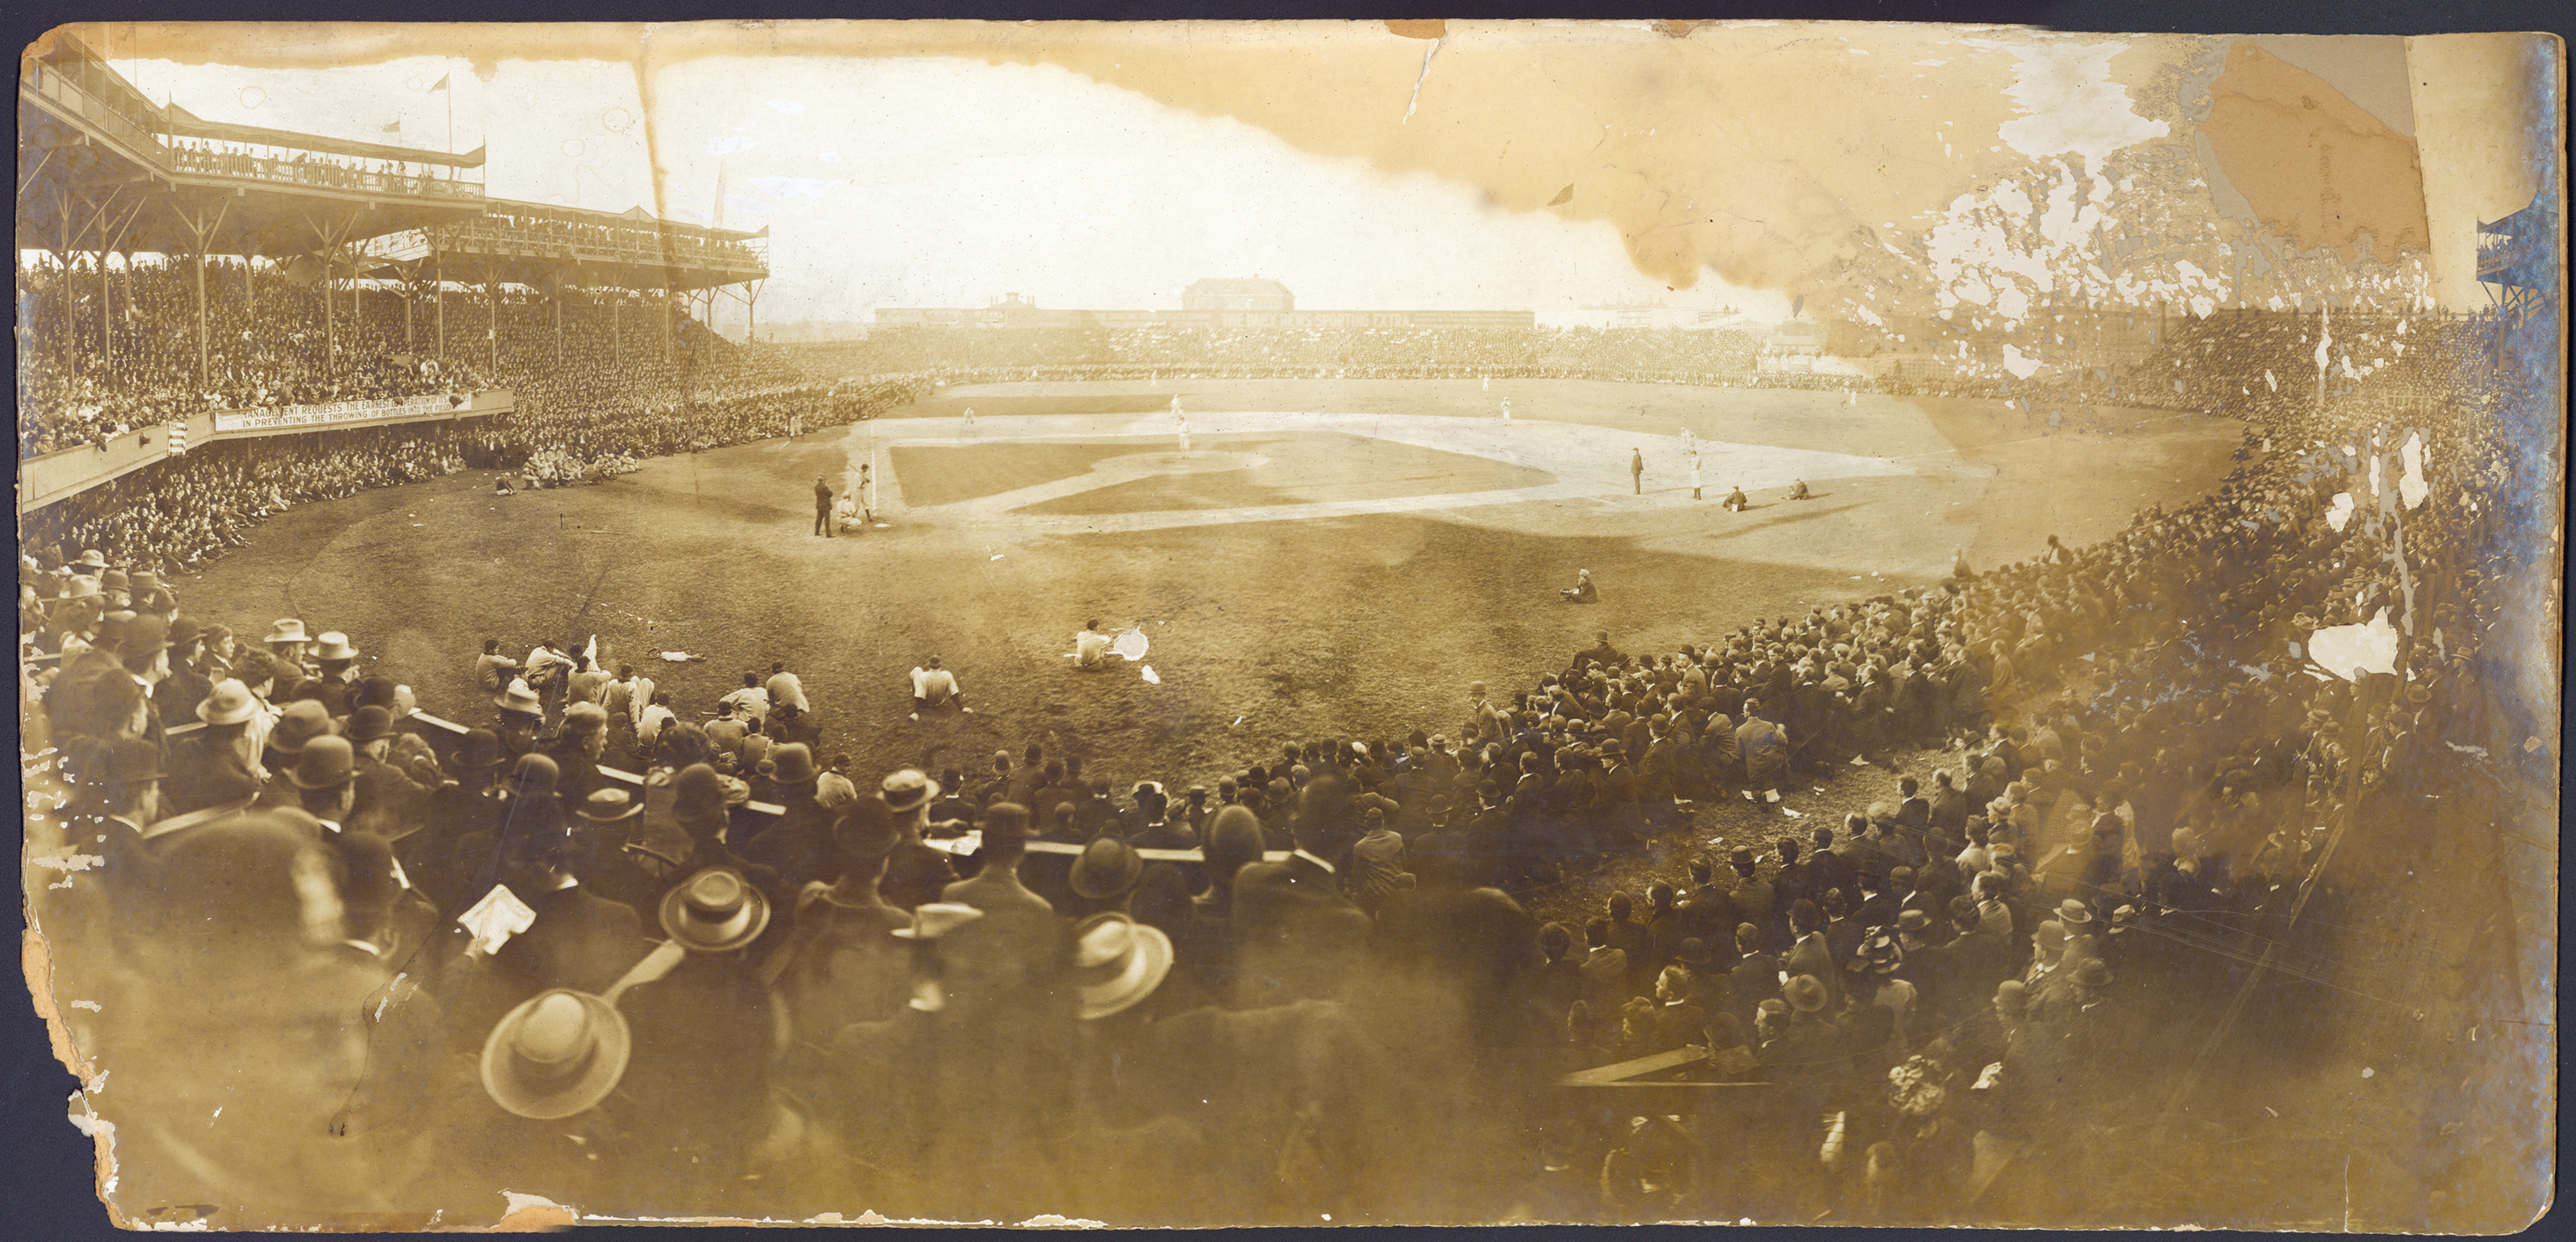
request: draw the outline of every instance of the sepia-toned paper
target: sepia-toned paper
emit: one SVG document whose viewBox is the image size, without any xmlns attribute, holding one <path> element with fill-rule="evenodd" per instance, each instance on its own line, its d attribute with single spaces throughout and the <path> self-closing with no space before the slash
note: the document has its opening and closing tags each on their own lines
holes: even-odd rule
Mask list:
<svg viewBox="0 0 2576 1242">
<path fill-rule="evenodd" d="M 2481 226 L 2554 203 L 2553 285 L 2532 295 L 2558 350 L 2489 367 L 2493 388 L 2440 395 L 2439 409 L 2564 408 L 2564 48 L 2548 36 L 2095 35 L 2000 27 L 1754 22 L 1021 23 L 816 21 L 526 25 L 101 23 L 64 28 L 151 100 L 213 121 L 488 159 L 476 174 L 490 197 L 764 234 L 766 279 L 697 292 L 682 312 L 763 349 L 858 343 L 909 311 L 1176 311 L 1194 279 L 1276 279 L 1306 312 L 1534 312 L 1534 331 L 1815 324 L 1764 346 L 1869 391 L 1800 413 L 1835 429 L 1766 466 L 1758 502 L 1813 485 L 1832 521 L 1763 536 L 1762 558 L 1812 573 L 1817 606 L 1943 581 L 1955 553 L 1982 570 L 2117 535 L 2127 514 L 2197 498 L 2134 464 L 2034 446 L 2007 493 L 1940 492 L 1981 518 L 1834 498 L 1835 480 L 1928 478 L 1947 443 L 1892 429 L 1890 376 L 2040 392 L 2147 357 L 2175 324 L 2326 310 L 2314 365 L 2263 379 L 2320 401 L 2390 364 L 2335 344 L 2341 324 L 2499 314 L 2499 286 L 2480 282 Z M 1509 618 L 1424 617 L 1440 656 L 1382 649 L 1373 613 L 1420 604 L 1380 577 L 1423 551 L 1324 534 L 1282 545 L 1277 599 L 1205 597 L 1185 554 L 1158 561 L 1170 579 L 1126 583 L 1104 680 L 1153 705 L 1097 725 L 1136 749 L 1114 778 L 1184 789 L 1306 738 L 1458 731 L 1466 678 L 1524 691 L 1593 636 L 1552 597 L 1593 554 L 1699 574 L 1698 441 L 1678 418 L 1723 408 L 1724 389 L 1643 374 L 1579 428 L 1519 389 L 1444 372 L 1422 407 L 1325 378 L 1318 414 L 1190 396 L 1181 375 L 1118 380 L 1120 399 L 1204 471 L 1284 468 L 1229 436 L 1311 434 L 1391 453 L 1422 423 L 1475 408 L 1477 445 L 1563 434 L 1561 448 L 1467 450 L 1492 479 L 1274 497 L 1281 512 L 1202 523 L 1183 503 L 1117 515 L 1064 500 L 1184 472 L 1111 460 L 991 498 L 932 496 L 928 467 L 883 466 L 875 430 L 805 428 L 852 446 L 827 484 L 895 526 L 947 523 L 964 532 L 893 580 L 819 563 L 750 584 L 716 574 L 610 599 L 576 631 L 676 685 L 782 659 L 846 703 L 862 692 L 817 673 L 844 658 L 875 703 L 847 741 L 859 792 L 915 757 L 898 683 L 939 648 L 878 650 L 874 633 L 778 636 L 686 630 L 687 597 L 867 584 L 866 625 L 931 614 L 956 634 L 1047 629 L 1021 675 L 957 661 L 968 704 L 1007 722 L 957 734 L 941 762 L 969 767 L 1047 731 L 1027 682 L 1066 675 L 1059 597 L 957 584 L 1123 540 L 1224 539 L 1283 520 L 1419 515 L 1426 528 L 1532 541 L 1579 529 L 1593 539 Z M 2347 958 L 2294 967 L 2355 1017 L 2332 1056 L 2272 1045 L 2259 1072 L 2227 1048 L 2220 1071 L 2282 1084 L 2266 1130 L 2187 1115 L 2184 1076 L 2120 1076 L 2044 1193 L 2007 1216 L 1980 1202 L 1934 1224 L 2509 1233 L 2546 1211 L 2554 1173 L 2556 816 L 2564 490 L 2564 436 L 2515 448 L 2512 475 L 2546 517 L 2492 530 L 2492 547 L 2537 557 L 2480 644 L 2535 728 L 2403 779 L 2408 796 L 2509 808 L 2477 839 L 2445 820 L 2408 867 L 2373 857 L 2338 908 Z M 99 1198 L 121 1228 L 525 1229 L 599 1220 L 768 1218 L 757 1188 L 649 1210 L 419 1177 L 443 1156 L 397 1126 L 311 1181 L 215 1153 L 136 1169 L 130 1135 L 180 1124 L 158 1099 L 219 1099 L 228 1087 L 153 1070 L 161 1051 L 89 1000 L 107 946 L 66 943 L 49 915 L 96 880 L 100 857 L 35 825 L 65 798 L 50 752 L 29 751 L 27 979 L 63 1063 L 85 1083 L 56 1142 L 97 1145 Z M 1196 1198 L 1186 1169 L 1070 1158 L 1044 1185 L 1091 1178 L 1125 1217 L 1038 1212 L 991 1167 L 1027 1149 L 962 1117 L 933 1128 L 965 1184 L 997 1187 L 979 1223 L 1512 1224 L 1565 1219 L 1520 1191 L 1507 1163 L 1459 1172 L 1491 1140 L 1427 1115 L 1373 1154 L 1420 1153 L 1425 1187 L 1317 1218 Z M 1085 384 L 999 380 L 892 419 L 885 453 L 961 451 Z M 379 658 L 433 716 L 486 723 L 462 671 L 484 631 L 519 623 L 503 603 Z M 2312 636 L 2317 660 L 2282 652 L 2265 676 L 2401 675 L 2393 624 L 2428 646 L 2401 611 Z M 2180 415 L 2144 401 L 1991 398 L 2035 446 Z M 1621 644 L 1704 642 L 1755 619 L 1710 576 L 1708 609 L 1616 622 Z M 2402 521 L 2398 422 L 2384 445 L 2390 478 L 2345 464 L 2356 522 Z M 1743 840 L 1836 825 L 1866 802 L 1793 793 L 1791 815 Z M 1188 631 L 1228 605 L 1265 611 L 1272 628 L 1205 652 Z M 1209 690 L 1217 663 L 1283 669 L 1273 704 Z M 507 918 L 468 917 L 489 953 L 532 917 L 517 893 L 497 887 Z M 1455 539 L 1434 554 L 1467 576 L 1532 572 Z M 219 561 L 202 571 L 216 597 L 287 600 Z M 2246 975 L 2294 968 L 2258 954 L 2208 978 L 2215 1013 Z M 274 1048 L 245 1048 L 250 1093 L 293 1077 Z M 296 1144 L 327 1154 L 332 1115 L 286 1111 Z M 854 1199 L 793 1221 L 881 1224 L 884 1204 Z M 777 541 L 800 538 L 804 470 L 788 471 Z M 1946 323 L 1976 347 L 1942 355 L 1902 336 Z M 482 349 L 483 323 L 447 305 L 450 350 Z M 21 275 L 46 241 L 21 189 Z M 2440 947 L 2381 940 L 2401 907 Z M 1576 924 L 1606 894 L 1534 897 Z M 557 542 L 634 537 L 565 516 Z M 1725 827 L 1697 819 L 1657 877 Z M 463 564 L 504 592 L 538 577 Z M 1136 431 L 1066 422 L 1063 442 Z M 1454 679 L 1415 696 L 1412 666 Z M 1707 501 L 1738 484 L 1712 462 Z"/>
</svg>

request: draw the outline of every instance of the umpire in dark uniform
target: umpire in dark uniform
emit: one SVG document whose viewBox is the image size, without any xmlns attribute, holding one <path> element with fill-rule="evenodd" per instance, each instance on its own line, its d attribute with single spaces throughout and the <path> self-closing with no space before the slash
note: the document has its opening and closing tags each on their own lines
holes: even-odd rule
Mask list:
<svg viewBox="0 0 2576 1242">
<path fill-rule="evenodd" d="M 834 493 L 824 476 L 818 475 L 814 483 L 815 505 L 815 534 L 827 537 L 834 537 L 832 526 L 832 512 Z"/>
</svg>

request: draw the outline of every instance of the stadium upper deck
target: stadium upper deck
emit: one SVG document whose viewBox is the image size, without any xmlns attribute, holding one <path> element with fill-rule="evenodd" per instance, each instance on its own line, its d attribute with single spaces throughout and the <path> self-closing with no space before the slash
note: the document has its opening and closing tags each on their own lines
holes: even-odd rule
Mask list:
<svg viewBox="0 0 2576 1242">
<path fill-rule="evenodd" d="M 763 279 L 767 276 L 766 232 L 744 233 L 654 219 L 639 210 L 618 214 L 492 199 L 474 179 L 486 164 L 484 150 L 453 154 L 204 120 L 175 105 L 153 103 L 71 33 L 57 30 L 21 60 L 17 227 L 22 246 L 47 252 L 60 263 L 79 253 L 137 255 L 191 256 L 198 267 L 202 357 L 205 256 L 268 258 L 324 284 L 350 279 L 389 279 L 437 286 L 518 284 L 553 294 L 566 287 L 693 293 Z"/>
</svg>

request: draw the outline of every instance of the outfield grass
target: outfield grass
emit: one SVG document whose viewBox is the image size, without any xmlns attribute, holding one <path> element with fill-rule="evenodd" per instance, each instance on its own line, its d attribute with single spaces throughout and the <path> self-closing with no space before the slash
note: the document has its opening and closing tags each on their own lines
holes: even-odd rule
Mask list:
<svg viewBox="0 0 2576 1242">
<path fill-rule="evenodd" d="M 1505 505 L 1111 533 L 1020 531 L 1005 521 L 944 524 L 929 513 L 898 511 L 856 539 L 811 536 L 811 479 L 842 477 L 865 426 L 663 460 L 607 485 L 494 497 L 480 474 L 360 495 L 282 514 L 239 551 L 178 585 L 189 612 L 243 629 L 286 614 L 345 632 L 440 715 L 480 724 L 491 714 L 469 675 L 483 636 L 522 651 L 539 636 L 599 640 L 607 659 L 645 664 L 692 719 L 746 672 L 780 659 L 802 674 L 833 751 L 851 752 L 863 773 L 911 762 L 979 767 L 994 749 L 1040 740 L 1118 780 L 1202 781 L 1268 754 L 1285 738 L 1456 730 L 1468 681 L 1525 689 L 1605 628 L 1628 650 L 1668 650 L 1760 617 L 1939 579 L 1957 543 L 1982 560 L 2029 553 L 2048 532 L 2079 542 L 2114 530 L 2136 506 L 2193 496 L 2224 471 L 2235 424 L 2193 426 L 2127 438 L 2045 437 L 1965 403 L 1843 402 L 1839 395 L 1596 384 L 1338 381 L 1204 384 L 1185 389 L 1191 411 L 1319 409 L 1483 416 L 1509 388 L 1519 417 L 1688 425 L 1704 439 L 1922 458 L 1913 473 L 1813 481 L 1818 499 L 1730 514 L 1658 482 L 1664 504 L 1582 496 Z M 1069 497 L 1066 512 L 1273 502 L 1280 496 L 1415 494 L 1520 485 L 1539 471 L 1351 437 L 1260 437 L 1250 447 L 1211 436 L 1201 448 L 1281 454 L 1275 468 L 1158 477 Z M 1130 442 L 894 449 L 907 502 L 946 503 L 1079 473 L 1138 447 Z M 973 404 L 980 428 L 1005 431 L 1013 414 L 1156 410 L 1173 390 L 1111 385 L 1015 385 L 949 392 L 895 417 L 946 415 Z M 1160 685 L 1128 666 L 1078 675 L 1060 655 L 1089 618 L 1145 627 Z M 935 653 L 957 671 L 979 715 L 908 722 L 905 671 Z M 1580 567 L 1594 570 L 1604 602 L 1571 608 L 1554 597 Z M 708 662 L 664 665 L 654 651 L 704 653 Z"/>
</svg>

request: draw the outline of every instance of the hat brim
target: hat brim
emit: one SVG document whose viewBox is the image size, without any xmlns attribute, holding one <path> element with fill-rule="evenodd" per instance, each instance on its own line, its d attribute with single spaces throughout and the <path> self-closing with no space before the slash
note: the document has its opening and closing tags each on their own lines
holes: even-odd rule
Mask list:
<svg viewBox="0 0 2576 1242">
<path fill-rule="evenodd" d="M 1111 885 L 1104 887 L 1097 883 L 1100 874 L 1097 869 L 1086 870 L 1078 864 L 1069 877 L 1069 884 L 1077 895 L 1090 900 L 1104 900 L 1130 891 L 1141 877 L 1143 866 L 1141 858 L 1131 852 L 1113 876 Z"/>
<path fill-rule="evenodd" d="M 210 698 L 197 705 L 196 713 L 200 721 L 209 725 L 224 725 L 244 723 L 256 713 L 256 705 L 246 700 L 238 710 L 217 713 L 207 711 L 214 701 Z"/>
<path fill-rule="evenodd" d="M 494 1027 L 482 1050 L 479 1066 L 483 1087 L 496 1104 L 514 1115 L 539 1120 L 553 1120 L 576 1115 L 600 1103 L 616 1087 L 631 1059 L 632 1037 L 623 1016 L 599 996 L 559 988 L 532 997 L 515 1007 Z M 526 1080 L 515 1068 L 510 1043 L 542 1002 L 559 993 L 575 997 L 587 1012 L 596 1038 L 590 1060 L 581 1073 L 566 1081 L 539 1085 Z"/>
<path fill-rule="evenodd" d="M 880 790 L 880 798 L 887 806 L 889 811 L 898 814 L 909 812 L 938 798 L 942 792 L 939 782 L 926 778 L 917 798 L 908 799 L 899 805 Z"/>
<path fill-rule="evenodd" d="M 1084 1021 L 1121 1013 L 1152 994 L 1168 975 L 1174 960 L 1174 948 L 1168 936 L 1158 928 L 1137 922 L 1134 926 L 1134 944 L 1121 969 L 1110 978 L 1078 985 L 1078 1017 Z"/>
<path fill-rule="evenodd" d="M 593 814 L 585 807 L 574 812 L 576 817 L 593 823 L 613 823 L 630 819 L 642 814 L 644 809 L 642 805 L 630 801 L 627 805 L 626 809 L 615 815 L 602 816 Z"/>
<path fill-rule="evenodd" d="M 743 908 L 719 923 L 710 924 L 696 920 L 687 909 L 685 899 L 687 884 L 685 880 L 664 896 L 659 908 L 659 923 L 670 938 L 693 952 L 715 953 L 733 951 L 749 945 L 764 932 L 771 916 L 767 897 L 745 879 L 743 885 L 745 900 Z"/>
<path fill-rule="evenodd" d="M 272 731 L 265 743 L 265 748 L 286 755 L 300 755 L 314 738 L 331 735 L 329 730 L 306 737 L 293 739 L 283 739 L 276 732 Z"/>
</svg>

